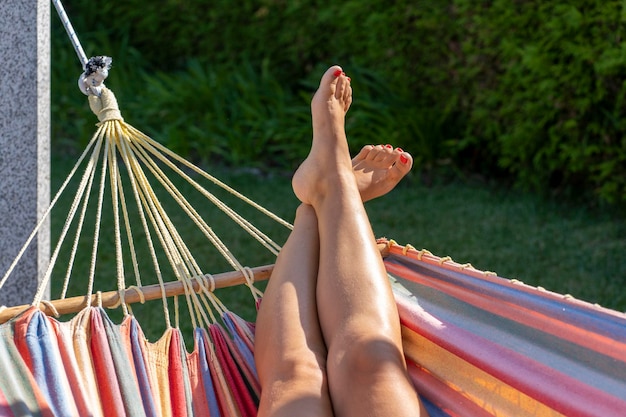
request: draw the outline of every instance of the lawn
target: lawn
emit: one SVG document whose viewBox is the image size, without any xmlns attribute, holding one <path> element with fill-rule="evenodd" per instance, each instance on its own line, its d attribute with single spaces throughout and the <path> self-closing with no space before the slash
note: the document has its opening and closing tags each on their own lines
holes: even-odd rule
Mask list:
<svg viewBox="0 0 626 417">
<path fill-rule="evenodd" d="M 493 271 L 506 278 L 515 278 L 530 284 L 623 311 L 626 307 L 626 221 L 606 213 L 483 184 L 472 184 L 459 181 L 442 183 L 426 186 L 414 175 L 406 179 L 390 194 L 366 205 L 376 236 L 392 238 L 401 244 L 409 243 L 418 248 L 425 248 L 437 255 L 448 256 L 460 263 L 470 262 L 478 269 Z M 291 191 L 289 175 L 274 174 L 268 175 L 252 170 L 209 169 L 213 174 L 242 193 L 288 221 L 292 221 L 297 202 Z M 203 197 L 181 180 L 177 185 L 244 265 L 254 266 L 272 263 L 275 257 L 209 205 Z M 178 209 L 164 198 L 176 227 L 207 272 L 216 273 L 230 269 Z M 116 280 L 112 220 L 104 215 L 99 244 L 95 289 L 114 289 Z M 68 295 L 85 295 L 94 229 L 85 229 L 76 261 Z M 215 191 L 216 195 L 235 208 L 281 245 L 289 231 L 221 191 Z M 148 336 L 152 341 L 162 332 L 164 321 L 160 301 L 132 307 Z M 254 317 L 254 302 L 247 288 L 218 290 L 218 295 L 230 309 L 249 319 Z M 143 284 L 155 282 L 147 249 L 140 244 L 146 238 L 137 233 L 137 250 Z M 55 156 L 52 167 L 52 188 L 56 191 L 74 164 L 74 160 Z M 64 213 L 71 204 L 71 187 L 53 215 L 52 224 L 53 236 L 58 236 L 65 220 Z M 64 271 L 60 270 L 53 278 L 52 298 L 59 297 Z M 66 265 L 68 249 L 64 249 L 57 265 Z M 181 328 L 190 326 L 182 308 Z M 128 286 L 132 272 L 126 269 Z M 138 219 L 131 219 L 131 224 L 136 225 Z"/>
</svg>

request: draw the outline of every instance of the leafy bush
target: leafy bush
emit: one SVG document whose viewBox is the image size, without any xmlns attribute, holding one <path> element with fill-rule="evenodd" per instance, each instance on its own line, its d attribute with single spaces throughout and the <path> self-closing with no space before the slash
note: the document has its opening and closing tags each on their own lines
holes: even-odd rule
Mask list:
<svg viewBox="0 0 626 417">
<path fill-rule="evenodd" d="M 624 111 L 626 57 L 623 36 L 625 14 L 618 0 L 485 1 L 453 0 L 448 2 L 352 0 L 323 4 L 313 1 L 243 0 L 234 5 L 231 1 L 134 0 L 102 2 L 96 15 L 91 2 L 76 0 L 68 4 L 69 13 L 90 54 L 118 53 L 114 62 L 123 63 L 124 76 L 121 80 L 129 97 L 146 95 L 163 108 L 145 111 L 171 125 L 153 128 L 181 151 L 206 159 L 205 151 L 221 155 L 223 162 L 234 163 L 264 155 L 257 147 L 270 146 L 269 154 L 282 155 L 284 167 L 301 157 L 302 148 L 286 143 L 287 138 L 305 136 L 302 91 L 308 94 L 322 67 L 340 62 L 353 77 L 356 100 L 349 122 L 358 143 L 395 142 L 413 151 L 425 167 L 453 160 L 459 168 L 493 177 L 499 175 L 526 189 L 593 194 L 602 201 L 626 203 L 626 149 Z M 204 116 L 190 114 L 194 105 L 209 109 Z M 210 128 L 213 134 L 201 139 L 200 132 Z M 185 103 L 172 97 L 175 91 L 183 95 Z M 184 144 L 183 136 L 193 136 L 192 144 Z M 289 126 L 294 116 L 300 128 Z M 199 90 L 208 95 L 205 101 L 199 97 Z M 191 126 L 195 133 L 189 134 L 184 126 Z M 180 105 L 187 114 L 176 114 Z"/>
<path fill-rule="evenodd" d="M 461 45 L 458 71 L 471 88 L 464 100 L 464 109 L 468 116 L 467 133 L 458 144 L 461 149 L 470 149 L 480 154 L 480 160 L 496 160 L 498 165 L 487 169 L 501 168 L 512 174 L 519 185 L 537 190 L 568 188 L 579 191 L 591 190 L 604 200 L 626 202 L 626 151 L 624 111 L 626 56 L 620 32 L 624 24 L 619 2 L 568 2 L 527 2 L 493 1 L 490 6 L 477 9 L 473 1 L 458 2 L 457 21 L 465 30 L 465 39 Z"/>
<path fill-rule="evenodd" d="M 310 122 L 307 105 L 302 103 L 272 74 L 267 65 L 258 70 L 249 64 L 238 66 L 235 71 L 224 68 L 209 68 L 193 60 L 186 70 L 172 74 L 160 73 L 144 76 L 145 95 L 142 100 L 141 115 L 146 122 L 147 130 L 173 150 L 198 159 L 209 159 L 230 165 L 267 167 L 268 163 L 284 168 L 295 155 L 302 155 L 305 146 L 309 144 L 310 132 Z"/>
</svg>

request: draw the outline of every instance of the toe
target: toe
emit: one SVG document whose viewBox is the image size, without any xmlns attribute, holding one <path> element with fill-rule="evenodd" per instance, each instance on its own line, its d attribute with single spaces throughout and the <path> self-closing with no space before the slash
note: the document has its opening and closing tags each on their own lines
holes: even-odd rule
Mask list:
<svg viewBox="0 0 626 417">
<path fill-rule="evenodd" d="M 351 89 L 350 84 L 345 75 L 339 75 L 336 79 L 336 84 L 335 97 L 343 102 L 347 102 L 351 95 Z"/>
<path fill-rule="evenodd" d="M 334 65 L 327 69 L 323 75 L 320 81 L 320 85 L 319 90 L 326 91 L 330 90 L 331 93 L 334 94 L 336 93 L 337 84 L 341 74 L 343 74 L 343 71 L 341 67 L 337 65 Z"/>
<path fill-rule="evenodd" d="M 346 86 L 343 97 L 344 105 L 344 111 L 347 112 L 352 102 L 352 90 L 351 83 L 349 78 L 344 76 L 345 77 L 343 77 L 346 83 Z"/>
<path fill-rule="evenodd" d="M 378 163 L 386 161 L 391 155 L 392 149 L 391 145 L 378 145 L 375 150 L 376 150 L 375 154 L 371 156 L 373 161 Z"/>
<path fill-rule="evenodd" d="M 374 148 L 374 146 L 372 145 L 365 145 L 360 151 L 353 159 L 353 162 L 356 163 L 360 162 L 364 160 L 368 159 L 369 155 Z"/>
<path fill-rule="evenodd" d="M 377 158 L 381 151 L 381 145 L 370 145 L 370 151 L 367 155 L 367 158 L 365 158 L 369 161 L 373 161 Z"/>
<path fill-rule="evenodd" d="M 395 173 L 400 178 L 404 177 L 411 169 L 413 164 L 413 159 L 411 155 L 407 152 L 401 152 L 397 157 L 396 163 L 393 165 L 392 169 Z"/>
</svg>

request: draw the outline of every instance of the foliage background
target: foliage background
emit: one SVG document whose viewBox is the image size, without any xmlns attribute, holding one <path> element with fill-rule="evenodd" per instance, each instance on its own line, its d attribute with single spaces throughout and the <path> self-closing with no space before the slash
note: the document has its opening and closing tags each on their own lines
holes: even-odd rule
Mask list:
<svg viewBox="0 0 626 417">
<path fill-rule="evenodd" d="M 411 150 L 426 173 L 445 165 L 447 171 L 478 174 L 529 190 L 580 198 L 592 203 L 626 204 L 626 149 L 624 107 L 626 63 L 625 14 L 622 1 L 581 0 L 563 1 L 474 0 L 420 1 L 347 0 L 342 2 L 260 0 L 242 0 L 235 4 L 227 0 L 134 0 L 99 2 L 96 14 L 91 1 L 75 0 L 64 2 L 88 55 L 111 55 L 115 62 L 108 84 L 127 107 L 126 117 L 188 157 L 220 163 L 292 168 L 302 158 L 310 131 L 306 108 L 321 69 L 339 62 L 353 78 L 356 100 L 347 125 L 355 149 L 366 143 L 390 142 Z M 66 78 L 78 66 L 57 18 L 54 25 L 55 89 L 57 104 L 69 111 L 55 121 L 55 136 L 71 150 L 74 144 L 62 141 L 69 124 L 75 130 L 76 114 L 85 108 L 76 97 L 74 77 Z"/>
<path fill-rule="evenodd" d="M 111 55 L 115 63 L 106 84 L 116 92 L 125 120 L 202 166 L 288 220 L 297 204 L 289 189 L 289 173 L 307 153 L 311 137 L 309 102 L 322 70 L 339 62 L 351 76 L 356 98 L 347 118 L 348 132 L 353 152 L 366 143 L 392 143 L 411 151 L 416 161 L 414 175 L 402 182 L 391 197 L 367 204 L 376 236 L 388 236 L 481 268 L 623 311 L 626 307 L 625 221 L 621 211 L 626 205 L 625 147 L 623 113 L 625 61 L 623 34 L 625 13 L 619 1 L 422 1 L 347 0 L 340 3 L 300 1 L 113 0 L 96 4 L 82 0 L 63 0 L 87 55 Z M 75 84 L 81 69 L 59 20 L 53 15 L 53 187 L 55 191 L 93 133 L 96 120 Z M 260 256 L 247 240 L 226 229 L 230 247 L 252 257 Z M 253 316 L 253 304 L 239 293 L 225 304 Z M 158 337 L 162 316 L 147 309 L 147 320 L 155 322 L 152 337 Z M 100 237 L 103 257 L 114 253 L 110 235 Z M 101 275 L 110 280 L 114 263 L 104 260 Z M 85 294 L 84 282 L 78 281 L 74 294 Z M 256 265 L 273 261 L 254 258 L 245 264 Z M 90 267 L 88 257 L 83 258 L 85 270 Z M 202 200 L 193 206 L 208 209 Z M 52 223 L 54 233 L 64 225 Z"/>
</svg>

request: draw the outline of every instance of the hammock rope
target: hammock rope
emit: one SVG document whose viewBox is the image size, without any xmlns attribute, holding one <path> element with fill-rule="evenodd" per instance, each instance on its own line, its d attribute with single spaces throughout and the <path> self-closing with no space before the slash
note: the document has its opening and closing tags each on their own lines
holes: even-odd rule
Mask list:
<svg viewBox="0 0 626 417">
<path fill-rule="evenodd" d="M 60 0 L 52 0 L 53 4 L 56 9 L 60 19 L 67 33 L 71 43 L 74 49 L 84 70 L 88 61 L 87 57 L 81 45 L 77 35 L 62 4 Z"/>
<path fill-rule="evenodd" d="M 111 58 L 99 56 L 87 59 L 76 33 L 60 1 L 53 0 L 55 6 L 84 71 L 79 81 L 80 90 L 88 96 L 89 106 L 98 119 L 97 128 L 92 139 L 62 185 L 45 214 L 0 282 L 1 289 L 26 250 L 85 159 L 87 163 L 73 199 L 46 271 L 31 305 L 50 310 L 43 302 L 43 296 L 70 230 L 74 225 L 75 229 L 59 300 L 66 299 L 79 249 L 81 238 L 89 228 L 85 225 L 95 193 L 95 217 L 85 299 L 85 306 L 90 307 L 95 300 L 98 306 L 102 303 L 101 292 L 94 297 L 106 192 L 110 193 L 113 238 L 117 292 L 116 306 L 121 306 L 124 315 L 129 315 L 129 304 L 126 299 L 127 288 L 144 288 L 139 265 L 128 196 L 132 195 L 139 220 L 140 232 L 145 238 L 155 277 L 161 289 L 161 296 L 167 328 L 171 326 L 163 270 L 155 241 L 159 242 L 160 247 L 175 279 L 181 283 L 181 292 L 177 295 L 184 295 L 192 323 L 215 323 L 216 319 L 209 306 L 219 312 L 221 307 L 204 284 L 199 286 L 199 295 L 194 292 L 192 281 L 207 277 L 168 214 L 151 182 L 150 176 L 182 210 L 234 271 L 239 271 L 257 304 L 262 292 L 254 287 L 255 273 L 237 259 L 224 242 L 182 193 L 163 169 L 168 168 L 188 183 L 204 197 L 276 257 L 281 246 L 189 175 L 192 172 L 229 193 L 288 229 L 294 228 L 291 224 L 124 122 L 115 95 L 103 85 L 111 63 Z M 126 270 L 132 271 L 134 283 L 129 287 L 126 281 Z M 130 187 L 130 195 L 125 189 L 121 173 L 126 173 Z M 178 301 L 175 297 L 175 323 L 179 322 Z M 124 257 L 130 257 L 130 266 L 126 269 Z"/>
</svg>

